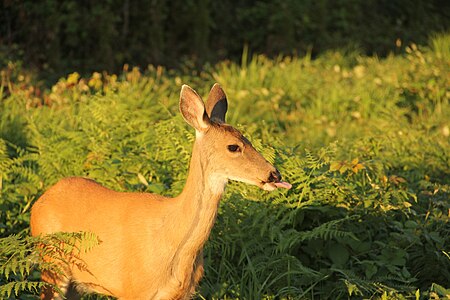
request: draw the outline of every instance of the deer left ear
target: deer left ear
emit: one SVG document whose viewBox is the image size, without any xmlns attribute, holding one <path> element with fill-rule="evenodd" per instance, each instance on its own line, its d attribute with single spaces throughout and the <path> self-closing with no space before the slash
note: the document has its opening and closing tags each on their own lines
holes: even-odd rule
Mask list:
<svg viewBox="0 0 450 300">
<path fill-rule="evenodd" d="M 180 97 L 180 110 L 186 122 L 190 125 L 195 128 L 197 132 L 202 132 L 206 130 L 210 125 L 210 120 L 206 112 L 205 107 L 203 101 L 199 95 L 191 88 L 187 85 L 183 85 L 181 90 Z"/>
<path fill-rule="evenodd" d="M 211 89 L 208 98 L 206 102 L 206 111 L 210 119 L 215 122 L 221 123 L 225 123 L 225 117 L 228 107 L 227 98 L 225 93 L 218 83 L 215 83 Z"/>
</svg>

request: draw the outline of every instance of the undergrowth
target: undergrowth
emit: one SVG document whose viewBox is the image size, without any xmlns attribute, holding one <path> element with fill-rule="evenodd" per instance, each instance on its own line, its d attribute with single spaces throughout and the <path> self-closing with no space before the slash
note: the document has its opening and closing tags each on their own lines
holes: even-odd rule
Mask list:
<svg viewBox="0 0 450 300">
<path fill-rule="evenodd" d="M 264 192 L 254 187 L 234 182 L 229 184 L 220 207 L 217 221 L 205 250 L 205 276 L 195 296 L 200 299 L 436 299 L 450 295 L 450 207 L 449 78 L 450 58 L 448 50 L 449 36 L 444 35 L 433 38 L 429 47 L 409 46 L 405 55 L 389 56 L 384 59 L 332 52 L 313 60 L 308 57 L 282 57 L 272 60 L 263 56 L 243 57 L 242 66 L 227 61 L 195 73 L 189 68 L 178 72 L 152 67 L 143 71 L 126 67 L 120 76 L 96 72 L 89 78 L 81 78 L 76 72 L 62 79 L 50 89 L 39 93 L 27 80 L 13 65 L 3 71 L 0 93 L 0 260 L 0 297 L 34 299 L 43 283 L 39 282 L 37 264 L 43 269 L 50 267 L 38 259 L 36 246 L 44 240 L 28 237 L 30 206 L 47 188 L 65 176 L 83 176 L 91 178 L 113 189 L 152 192 L 173 196 L 179 193 L 184 185 L 194 134 L 179 115 L 177 102 L 181 84 L 188 83 L 205 96 L 213 82 L 220 82 L 229 97 L 229 123 L 239 128 L 268 160 L 274 163 L 293 188 L 289 191 Z M 67 236 L 91 247 L 95 238 L 74 233 Z"/>
</svg>

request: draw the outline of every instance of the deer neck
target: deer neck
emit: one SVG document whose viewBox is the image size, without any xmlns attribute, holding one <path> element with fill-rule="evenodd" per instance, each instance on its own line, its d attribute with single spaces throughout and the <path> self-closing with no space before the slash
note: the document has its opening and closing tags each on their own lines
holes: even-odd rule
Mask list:
<svg viewBox="0 0 450 300">
<path fill-rule="evenodd" d="M 200 254 L 214 224 L 216 218 L 219 202 L 224 191 L 226 180 L 215 175 L 213 171 L 214 167 L 208 159 L 207 154 L 201 151 L 197 140 L 194 145 L 187 181 L 182 193 L 176 198 L 180 206 L 178 210 L 180 214 L 178 217 L 179 226 L 175 226 L 181 233 L 179 245 L 174 256 L 172 273 L 178 278 L 184 278 L 182 274 L 191 274 L 194 261 Z"/>
<path fill-rule="evenodd" d="M 186 219 L 185 224 L 188 230 L 187 234 L 189 235 L 187 243 L 192 243 L 192 248 L 201 248 L 208 237 L 211 229 L 214 224 L 220 199 L 224 191 L 225 185 L 227 181 L 214 173 L 214 167 L 209 159 L 208 154 L 201 151 L 197 140 L 194 144 L 188 175 L 185 187 L 179 197 L 180 203 L 182 207 L 180 211 Z"/>
</svg>

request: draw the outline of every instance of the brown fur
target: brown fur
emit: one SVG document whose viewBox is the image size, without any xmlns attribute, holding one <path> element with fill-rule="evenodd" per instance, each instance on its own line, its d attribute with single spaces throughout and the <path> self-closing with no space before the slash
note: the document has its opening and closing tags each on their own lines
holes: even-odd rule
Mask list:
<svg viewBox="0 0 450 300">
<path fill-rule="evenodd" d="M 87 270 L 69 266 L 64 277 L 45 271 L 41 279 L 58 286 L 64 291 L 71 281 L 87 292 L 97 292 L 123 299 L 189 299 L 203 274 L 202 250 L 214 223 L 220 199 L 228 179 L 241 180 L 261 187 L 275 168 L 266 161 L 236 129 L 224 124 L 226 108 L 217 109 L 213 124 L 208 117 L 217 101 L 223 103 L 225 94 L 217 84 L 211 90 L 206 117 L 203 101 L 191 88 L 183 86 L 180 98 L 181 112 L 188 123 L 196 129 L 197 136 L 194 146 L 186 185 L 181 194 L 173 199 L 154 194 L 118 192 L 108 189 L 89 179 L 74 177 L 63 179 L 45 192 L 32 208 L 31 219 L 31 232 L 33 236 L 59 232 L 73 232 L 84 231 L 96 233 L 102 243 L 80 257 L 87 266 Z M 52 289 L 46 288 L 41 295 L 41 299 L 52 299 L 59 296 Z M 239 145 L 241 151 L 235 154 L 227 150 L 227 145 Z"/>
</svg>

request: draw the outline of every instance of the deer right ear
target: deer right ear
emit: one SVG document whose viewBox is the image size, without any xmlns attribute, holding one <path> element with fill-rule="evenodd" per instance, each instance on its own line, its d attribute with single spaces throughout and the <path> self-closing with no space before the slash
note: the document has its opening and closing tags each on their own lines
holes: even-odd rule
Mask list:
<svg viewBox="0 0 450 300">
<path fill-rule="evenodd" d="M 180 110 L 183 117 L 187 123 L 196 129 L 196 131 L 201 132 L 205 131 L 210 125 L 210 121 L 205 109 L 203 101 L 199 95 L 190 87 L 187 85 L 183 85 L 181 90 L 180 97 Z"/>
<path fill-rule="evenodd" d="M 215 83 L 211 89 L 208 98 L 206 102 L 206 108 L 209 118 L 213 121 L 221 123 L 225 123 L 225 117 L 228 107 L 227 98 L 225 93 L 218 83 Z"/>
</svg>

